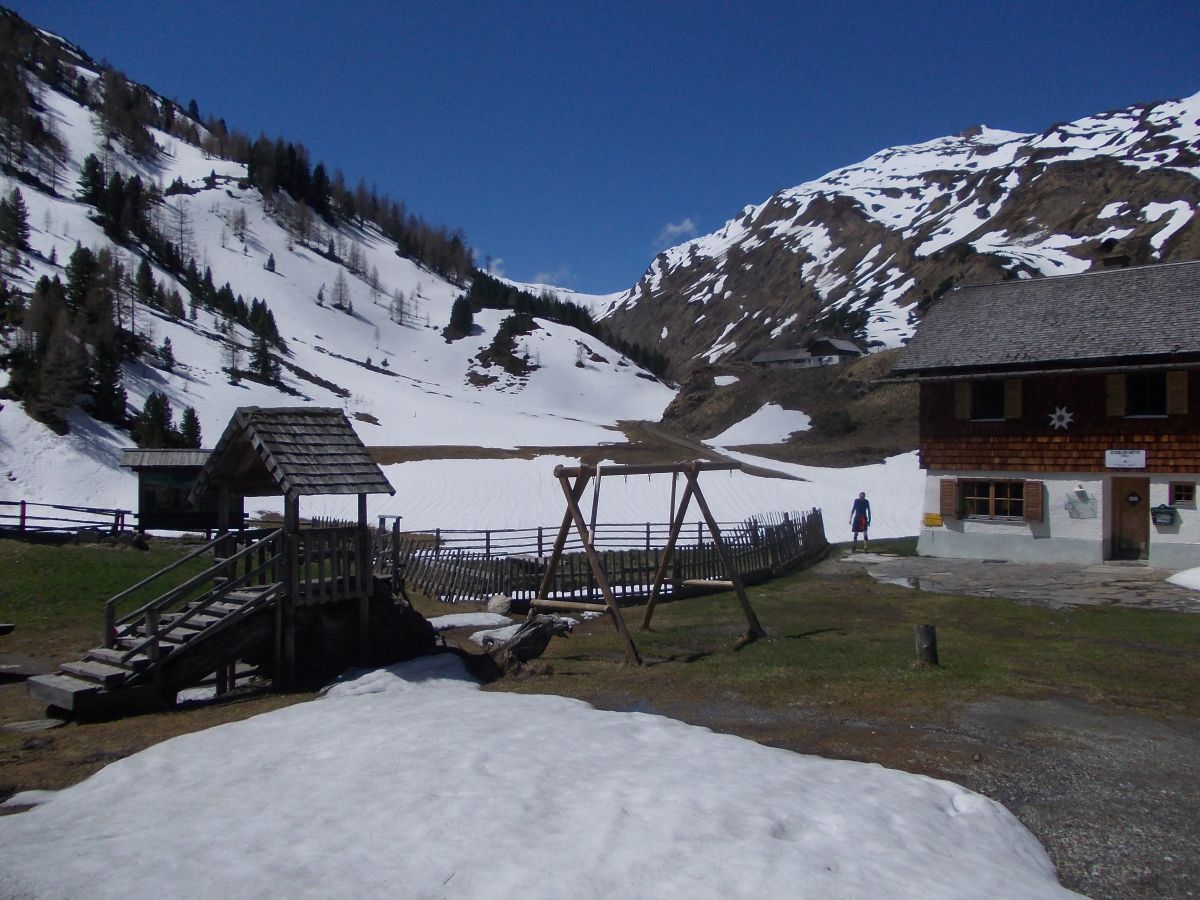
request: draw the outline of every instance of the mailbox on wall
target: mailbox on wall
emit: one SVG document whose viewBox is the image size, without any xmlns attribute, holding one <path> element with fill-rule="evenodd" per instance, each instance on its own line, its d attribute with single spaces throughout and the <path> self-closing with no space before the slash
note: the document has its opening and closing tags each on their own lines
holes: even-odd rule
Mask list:
<svg viewBox="0 0 1200 900">
<path fill-rule="evenodd" d="M 1153 524 L 1157 526 L 1161 525 L 1168 526 L 1176 524 L 1176 510 L 1172 507 L 1163 504 L 1152 508 L 1151 513 Z"/>
</svg>

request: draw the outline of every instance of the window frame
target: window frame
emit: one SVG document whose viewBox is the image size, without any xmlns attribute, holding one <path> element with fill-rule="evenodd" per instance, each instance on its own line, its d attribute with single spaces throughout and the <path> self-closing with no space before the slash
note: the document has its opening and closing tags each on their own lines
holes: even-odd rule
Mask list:
<svg viewBox="0 0 1200 900">
<path fill-rule="evenodd" d="M 1196 483 L 1191 481 L 1171 481 L 1169 487 L 1169 505 L 1173 507 L 1192 509 L 1196 509 Z"/>
<path fill-rule="evenodd" d="M 1003 421 L 1006 417 L 1006 394 L 1005 381 L 998 379 L 984 379 L 970 382 L 970 396 L 969 419 L 976 422 Z M 987 409 L 980 409 L 986 405 Z"/>
<path fill-rule="evenodd" d="M 1167 387 L 1167 371 L 1162 371 L 1126 373 L 1124 377 L 1124 417 L 1141 419 L 1164 418 L 1168 416 Z"/>
<path fill-rule="evenodd" d="M 975 521 L 986 521 L 1010 523 L 1023 523 L 1027 521 L 1025 515 L 1025 489 L 1026 481 L 1022 479 L 993 479 L 961 478 L 959 482 L 959 501 L 963 519 Z M 981 502 L 986 503 L 987 512 L 971 511 L 972 506 Z M 986 496 L 971 489 L 986 485 Z M 1006 486 L 1005 492 L 1006 496 L 1000 496 L 997 488 L 1000 484 Z M 1005 508 L 1007 512 L 997 513 L 997 508 Z"/>
</svg>

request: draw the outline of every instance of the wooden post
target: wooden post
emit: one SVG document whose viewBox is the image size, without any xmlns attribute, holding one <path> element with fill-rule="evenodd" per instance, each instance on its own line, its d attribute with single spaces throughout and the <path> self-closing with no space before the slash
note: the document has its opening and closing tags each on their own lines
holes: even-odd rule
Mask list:
<svg viewBox="0 0 1200 900">
<path fill-rule="evenodd" d="M 26 532 L 27 514 L 27 501 L 21 499 L 20 504 L 19 532 Z"/>
<path fill-rule="evenodd" d="M 747 620 L 749 628 L 748 635 L 753 638 L 765 637 L 765 633 L 751 606 L 741 578 L 725 544 L 721 537 L 720 530 L 699 487 L 695 467 L 690 471 L 685 472 L 689 484 L 692 488 L 700 509 L 708 526 L 718 553 L 724 566 L 729 580 L 733 582 L 733 586 Z"/>
<path fill-rule="evenodd" d="M 284 595 L 279 599 L 281 632 L 279 636 L 281 665 L 279 674 L 283 686 L 290 689 L 294 682 L 296 668 L 295 627 L 296 609 L 300 588 L 299 555 L 299 498 L 295 495 L 285 495 L 284 539 L 286 568 L 286 581 Z"/>
<path fill-rule="evenodd" d="M 612 592 L 604 573 L 602 564 L 596 553 L 586 524 L 566 475 L 559 475 L 560 485 L 567 500 L 569 513 L 573 519 L 578 533 L 583 541 L 583 548 L 593 574 L 607 605 L 611 617 L 624 645 L 627 658 L 630 663 L 636 665 L 642 665 L 641 657 L 626 628 L 615 597 Z"/>
<path fill-rule="evenodd" d="M 367 519 L 367 495 L 361 492 L 358 496 L 358 506 L 357 559 L 355 567 L 354 583 L 359 597 L 360 636 L 359 645 L 360 656 L 363 665 L 368 665 L 370 657 L 370 579 L 366 576 L 370 568 L 370 549 Z"/>
<path fill-rule="evenodd" d="M 537 595 L 539 600 L 547 600 L 550 586 L 553 584 L 558 565 L 570 528 L 572 517 L 569 504 L 561 525 Z M 587 472 L 581 470 L 568 496 L 576 502 L 581 497 L 590 476 Z M 539 549 L 541 541 L 541 533 L 539 528 Z"/>
<path fill-rule="evenodd" d="M 641 630 L 649 630 L 652 617 L 666 572 L 671 563 L 674 549 L 682 528 L 692 495 L 692 486 L 689 481 L 685 486 L 683 494 L 671 525 L 666 546 L 663 550 L 661 558 L 654 580 L 642 623 Z"/>
<path fill-rule="evenodd" d="M 917 667 L 936 667 L 940 666 L 938 654 L 936 630 L 935 625 L 918 625 L 915 627 L 916 663 Z"/>
</svg>

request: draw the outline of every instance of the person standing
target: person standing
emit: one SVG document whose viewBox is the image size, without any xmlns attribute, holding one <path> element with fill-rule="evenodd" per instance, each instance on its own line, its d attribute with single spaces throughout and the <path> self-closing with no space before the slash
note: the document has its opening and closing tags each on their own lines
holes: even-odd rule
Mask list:
<svg viewBox="0 0 1200 900">
<path fill-rule="evenodd" d="M 859 532 L 863 537 L 863 551 L 868 552 L 868 530 L 871 520 L 871 510 L 869 501 L 866 497 L 865 492 L 860 492 L 859 496 L 853 503 L 850 524 L 853 532 L 852 553 L 856 551 Z"/>
</svg>

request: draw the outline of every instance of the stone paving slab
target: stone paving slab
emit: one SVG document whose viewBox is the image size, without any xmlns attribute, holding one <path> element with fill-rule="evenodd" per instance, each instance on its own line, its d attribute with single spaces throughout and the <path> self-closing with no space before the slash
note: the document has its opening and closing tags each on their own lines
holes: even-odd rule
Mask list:
<svg viewBox="0 0 1200 900">
<path fill-rule="evenodd" d="M 1175 571 L 1156 570 L 1136 565 L 1076 565 L 1052 563 L 1022 563 L 922 557 L 899 557 L 881 554 L 857 553 L 842 558 L 842 564 L 863 564 L 874 579 L 932 592 L 994 597 L 1053 608 L 1085 606 L 1112 606 L 1200 613 L 1200 592 L 1179 587 L 1164 580 Z"/>
</svg>

